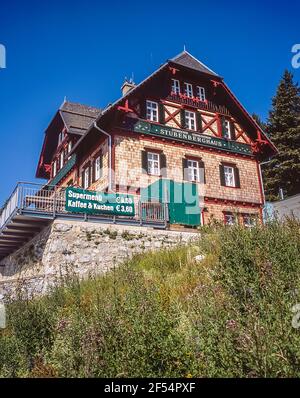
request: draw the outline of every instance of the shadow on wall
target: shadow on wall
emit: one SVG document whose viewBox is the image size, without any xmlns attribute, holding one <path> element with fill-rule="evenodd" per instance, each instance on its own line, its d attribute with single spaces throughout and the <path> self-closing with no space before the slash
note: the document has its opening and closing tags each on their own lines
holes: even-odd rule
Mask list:
<svg viewBox="0 0 300 398">
<path fill-rule="evenodd" d="M 0 282 L 2 277 L 11 277 L 18 273 L 22 272 L 22 276 L 32 275 L 34 269 L 35 274 L 41 270 L 43 257 L 48 240 L 51 233 L 52 224 L 43 229 L 40 233 L 19 249 L 15 252 L 5 258 L 1 261 L 0 274 Z"/>
</svg>

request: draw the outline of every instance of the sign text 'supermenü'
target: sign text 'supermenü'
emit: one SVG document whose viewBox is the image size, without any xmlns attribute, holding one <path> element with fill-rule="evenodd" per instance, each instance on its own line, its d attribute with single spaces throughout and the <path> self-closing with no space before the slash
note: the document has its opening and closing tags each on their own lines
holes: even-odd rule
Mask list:
<svg viewBox="0 0 300 398">
<path fill-rule="evenodd" d="M 75 213 L 98 214 L 121 215 L 134 216 L 135 214 L 134 200 L 132 195 L 111 194 L 100 192 L 84 190 L 80 188 L 68 187 L 66 190 L 66 211 Z"/>
</svg>

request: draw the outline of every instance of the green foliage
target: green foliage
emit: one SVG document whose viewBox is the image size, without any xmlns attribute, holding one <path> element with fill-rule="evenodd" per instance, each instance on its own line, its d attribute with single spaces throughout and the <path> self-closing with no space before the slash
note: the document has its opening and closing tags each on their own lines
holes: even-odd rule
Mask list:
<svg viewBox="0 0 300 398">
<path fill-rule="evenodd" d="M 300 331 L 292 327 L 293 313 L 290 309 L 300 301 L 300 224 L 292 219 L 284 224 L 274 223 L 249 229 L 236 226 L 228 228 L 215 225 L 201 229 L 198 241 L 188 246 L 140 255 L 100 277 L 80 282 L 73 277 L 44 297 L 31 300 L 12 302 L 8 307 L 8 328 L 0 332 L 0 377 L 229 377 L 300 377 Z M 195 256 L 203 254 L 202 261 L 196 261 Z"/>
<path fill-rule="evenodd" d="M 271 160 L 272 161 L 263 167 L 263 175 L 265 183 L 265 189 L 268 200 L 274 200 L 278 199 L 279 188 L 283 189 L 285 195 L 290 196 L 300 192 L 300 92 L 297 84 L 293 83 L 293 76 L 290 72 L 285 71 L 282 79 L 279 84 L 276 94 L 272 101 L 272 109 L 269 115 L 267 126 L 267 132 L 275 145 L 279 151 L 278 155 Z"/>
</svg>

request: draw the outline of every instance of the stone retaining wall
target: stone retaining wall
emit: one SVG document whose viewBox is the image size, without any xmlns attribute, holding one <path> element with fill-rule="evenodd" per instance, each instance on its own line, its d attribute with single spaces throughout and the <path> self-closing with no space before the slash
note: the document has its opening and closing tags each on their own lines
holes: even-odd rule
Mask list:
<svg viewBox="0 0 300 398">
<path fill-rule="evenodd" d="M 66 221 L 57 220 L 19 250 L 2 261 L 0 271 L 0 293 L 12 295 L 19 286 L 32 294 L 45 292 L 52 283 L 56 283 L 63 276 L 75 274 L 82 278 L 93 275 L 102 273 L 138 253 L 170 247 L 187 242 L 198 237 L 197 233 L 157 230 L 143 227 L 133 226 L 110 225 L 97 223 Z"/>
</svg>

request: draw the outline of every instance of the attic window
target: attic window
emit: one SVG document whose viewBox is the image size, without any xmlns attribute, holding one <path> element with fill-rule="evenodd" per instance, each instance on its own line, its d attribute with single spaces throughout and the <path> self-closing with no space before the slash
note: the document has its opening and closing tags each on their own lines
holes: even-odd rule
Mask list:
<svg viewBox="0 0 300 398">
<path fill-rule="evenodd" d="M 201 101 L 205 101 L 206 100 L 205 89 L 204 87 L 198 86 L 197 87 L 197 96 Z"/>
<path fill-rule="evenodd" d="M 184 84 L 185 90 L 185 94 L 189 97 L 193 97 L 193 89 L 192 84 L 188 83 L 185 82 Z"/>
<path fill-rule="evenodd" d="M 58 138 L 58 146 L 61 144 L 64 138 L 64 133 L 62 132 L 60 132 Z"/>
<path fill-rule="evenodd" d="M 180 94 L 180 84 L 179 80 L 173 79 L 172 80 L 172 93 L 176 94 L 176 95 Z"/>
</svg>

